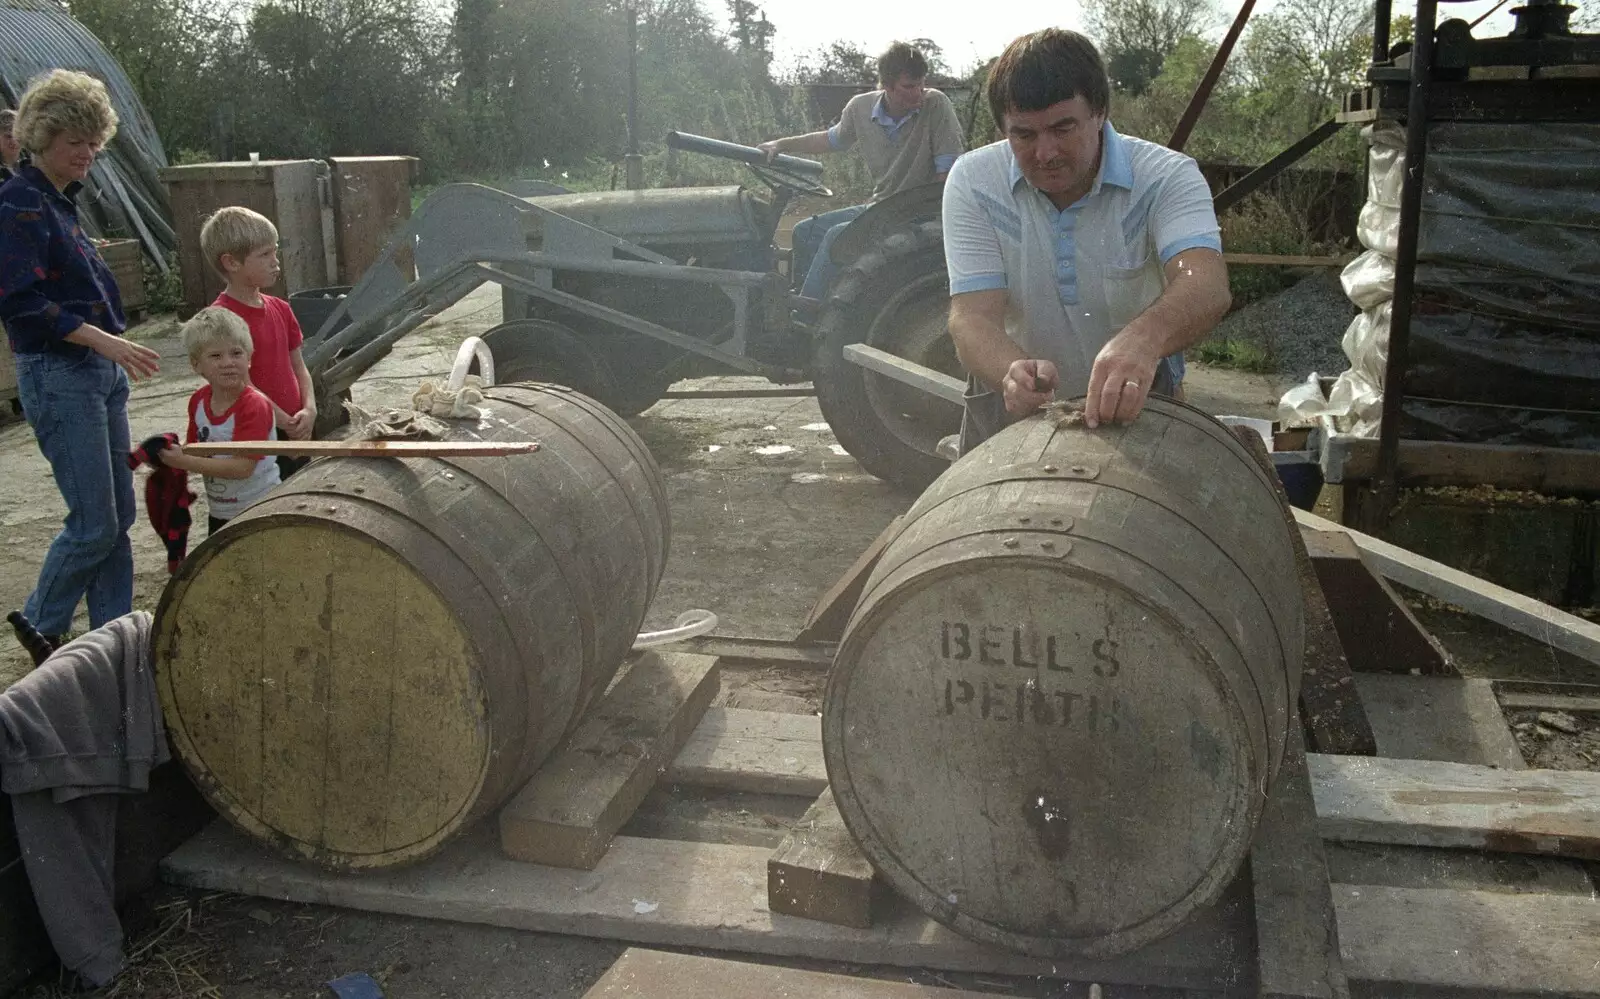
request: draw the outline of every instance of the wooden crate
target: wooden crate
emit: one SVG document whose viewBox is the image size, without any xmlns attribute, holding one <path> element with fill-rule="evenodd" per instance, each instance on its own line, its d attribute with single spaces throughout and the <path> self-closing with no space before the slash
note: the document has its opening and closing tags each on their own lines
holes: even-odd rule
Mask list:
<svg viewBox="0 0 1600 999">
<path fill-rule="evenodd" d="M 142 317 L 146 313 L 148 301 L 143 279 L 143 250 L 139 241 L 132 239 L 114 239 L 99 245 L 100 255 L 112 272 L 117 284 L 124 311 L 131 323 L 136 315 Z"/>
<path fill-rule="evenodd" d="M 252 162 L 211 163 L 165 168 L 159 174 L 167 186 L 179 245 L 179 259 L 185 296 L 181 314 L 187 316 L 210 303 L 221 290 L 224 282 L 200 252 L 199 233 L 206 218 L 219 208 L 232 205 L 248 207 L 271 219 L 279 230 L 281 275 L 268 293 L 285 298 L 292 292 L 327 285 L 327 259 L 323 239 L 322 200 L 319 172 L 327 168 L 313 159 Z"/>
<path fill-rule="evenodd" d="M 391 236 L 411 215 L 411 190 L 419 160 L 406 156 L 375 156 L 371 157 L 333 157 L 328 161 L 332 169 L 332 192 L 338 285 L 353 286 L 379 256 Z"/>
</svg>

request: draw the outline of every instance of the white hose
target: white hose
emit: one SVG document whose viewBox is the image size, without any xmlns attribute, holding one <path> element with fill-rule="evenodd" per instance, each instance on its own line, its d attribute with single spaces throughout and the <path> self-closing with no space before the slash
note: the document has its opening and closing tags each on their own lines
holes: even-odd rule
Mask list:
<svg viewBox="0 0 1600 999">
<path fill-rule="evenodd" d="M 653 632 L 640 633 L 632 647 L 636 651 L 683 640 L 705 634 L 713 630 L 718 625 L 718 616 L 709 610 L 699 609 L 690 609 L 679 614 L 669 629 Z"/>
<path fill-rule="evenodd" d="M 445 390 L 451 392 L 458 392 L 464 384 L 474 355 L 478 361 L 480 378 L 482 387 L 488 387 L 494 384 L 494 369 L 493 356 L 487 344 L 478 336 L 470 336 L 461 343 Z"/>
</svg>

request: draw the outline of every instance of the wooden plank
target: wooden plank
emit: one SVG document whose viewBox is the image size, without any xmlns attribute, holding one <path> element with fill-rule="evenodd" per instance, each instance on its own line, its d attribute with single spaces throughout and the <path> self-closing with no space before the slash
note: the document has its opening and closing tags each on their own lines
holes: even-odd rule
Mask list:
<svg viewBox="0 0 1600 999">
<path fill-rule="evenodd" d="M 592 869 L 606 852 L 615 835 L 653 787 L 661 769 L 672 759 L 699 724 L 719 686 L 718 661 L 711 657 L 651 651 L 644 654 L 589 713 L 571 737 L 498 814 L 502 850 L 513 859 L 561 867 Z"/>
<path fill-rule="evenodd" d="M 375 457 L 379 458 L 476 457 L 503 456 L 536 452 L 542 447 L 538 442 L 373 440 L 366 441 L 326 440 L 280 441 L 260 441 L 186 444 L 182 446 L 184 453 L 199 456 L 222 456 L 235 454 L 244 449 L 253 454 L 299 457 Z"/>
<path fill-rule="evenodd" d="M 1376 736 L 1379 756 L 1393 758 L 1447 761 L 1512 769 L 1527 768 L 1495 697 L 1490 680 L 1366 673 L 1357 675 L 1356 686 Z"/>
<path fill-rule="evenodd" d="M 816 396 L 815 388 L 807 386 L 777 386 L 736 389 L 697 389 L 669 390 L 663 393 L 662 399 L 704 399 L 708 400 L 729 399 L 793 398 Z"/>
<path fill-rule="evenodd" d="M 1299 705 L 1306 736 L 1312 749 L 1318 752 L 1374 755 L 1377 751 L 1375 736 L 1356 687 L 1337 626 L 1305 546 L 1297 539 L 1296 560 L 1305 602 L 1305 644 Z"/>
<path fill-rule="evenodd" d="M 796 636 L 795 642 L 836 641 L 840 638 L 870 575 L 888 544 L 898 530 L 904 516 L 896 516 L 835 583 L 822 595 L 814 606 L 801 630 Z"/>
<path fill-rule="evenodd" d="M 1286 492 L 1271 466 L 1270 455 L 1260 437 L 1247 426 L 1232 426 L 1231 431 L 1267 473 L 1279 497 L 1293 548 L 1304 609 L 1304 653 L 1297 702 L 1311 747 L 1320 752 L 1373 755 L 1377 750 L 1371 726 L 1356 690 L 1339 635 L 1304 541 L 1288 517 L 1290 507 Z"/>
<path fill-rule="evenodd" d="M 829 784 L 821 746 L 821 721 L 817 716 L 727 708 L 711 708 L 670 766 L 667 779 L 681 783 L 739 791 L 817 797 Z"/>
<path fill-rule="evenodd" d="M 1291 725 L 1284 758 L 1263 810 L 1249 859 L 1257 943 L 1258 994 L 1265 999 L 1348 999 L 1349 989 L 1341 959 L 1338 928 L 1332 904 L 1327 866 L 1319 831 L 1304 748 L 1298 727 Z"/>
<path fill-rule="evenodd" d="M 937 398 L 959 405 L 964 405 L 965 383 L 959 379 L 904 359 L 883 350 L 864 344 L 847 344 L 842 352 L 845 359 L 862 367 L 928 393 Z"/>
<path fill-rule="evenodd" d="M 619 838 L 594 873 L 523 864 L 505 859 L 486 837 L 469 835 L 449 845 L 440 855 L 400 871 L 336 875 L 276 856 L 219 821 L 170 855 L 162 864 L 165 878 L 176 885 L 365 910 L 675 947 L 704 947 L 777 956 L 1195 989 L 1230 990 L 1251 977 L 1254 958 L 1247 895 L 1237 893 L 1158 943 L 1119 960 L 1097 961 L 1035 959 L 975 943 L 938 926 L 893 898 L 871 931 L 770 914 L 761 889 L 768 849 Z M 1600 902 L 1587 897 L 1335 885 L 1333 895 L 1346 974 L 1354 982 L 1420 982 L 1461 990 L 1474 989 L 1600 998 Z"/>
<path fill-rule="evenodd" d="M 1512 771 L 1450 762 L 1313 756 L 1310 763 L 1319 827 L 1324 837 L 1339 840 L 1496 851 L 1600 860 L 1600 773 L 1581 771 L 1525 770 Z"/>
<path fill-rule="evenodd" d="M 1306 530 L 1301 532 L 1351 670 L 1362 672 L 1419 672 L 1426 675 L 1456 675 L 1447 652 L 1427 631 L 1393 589 L 1367 563 L 1352 539 L 1347 534 Z"/>
<path fill-rule="evenodd" d="M 824 790 L 768 860 L 768 904 L 770 911 L 846 926 L 865 928 L 871 927 L 875 872 L 850 834 L 834 802 L 832 790 Z"/>
<path fill-rule="evenodd" d="M 1334 256 L 1287 255 L 1224 252 L 1223 257 L 1225 263 L 1235 265 L 1302 267 L 1323 267 L 1342 268 L 1355 258 L 1351 255 Z"/>
<path fill-rule="evenodd" d="M 583 999 L 709 999 L 772 999 L 776 997 L 805 997 L 809 999 L 994 999 L 994 994 L 868 978 L 823 973 L 771 965 L 629 947 L 585 995 Z"/>
<path fill-rule="evenodd" d="M 1493 684 L 1495 694 L 1501 706 L 1508 709 L 1531 709 L 1557 711 L 1600 712 L 1600 685 L 1576 683 L 1496 680 Z"/>
<path fill-rule="evenodd" d="M 1368 982 L 1431 986 L 1442 991 L 1428 995 L 1459 995 L 1468 990 L 1570 997 L 1600 997 L 1600 903 L 1589 897 L 1335 885 L 1334 898 L 1346 967 L 1352 978 Z"/>
<path fill-rule="evenodd" d="M 1600 480 L 1600 451 L 1565 448 L 1495 445 L 1432 441 L 1402 440 L 1399 446 L 1397 472 L 1401 486 L 1421 487 L 1490 485 L 1502 489 L 1521 489 L 1560 494 L 1592 494 Z M 1324 479 L 1329 483 L 1364 482 L 1377 476 L 1378 439 L 1335 435 L 1327 438 L 1323 455 Z"/>
<path fill-rule="evenodd" d="M 712 635 L 705 635 L 672 644 L 674 650 L 718 657 L 726 664 L 735 663 L 753 663 L 765 665 L 780 665 L 795 668 L 829 670 L 833 664 L 834 646 L 830 643 L 820 643 L 813 645 L 801 645 L 791 641 Z"/>
<path fill-rule="evenodd" d="M 1303 528 L 1347 533 L 1380 573 L 1392 580 L 1459 607 L 1586 660 L 1600 664 L 1600 626 L 1553 607 L 1299 509 L 1292 512 Z"/>
<path fill-rule="evenodd" d="M 503 857 L 488 836 L 469 834 L 447 846 L 439 855 L 404 869 L 341 876 L 278 857 L 223 823 L 215 824 L 166 858 L 162 869 L 169 883 L 365 910 L 672 947 L 702 947 L 778 956 L 963 971 L 1046 976 L 1057 979 L 1222 990 L 1248 976 L 1253 958 L 1247 891 L 1237 890 L 1165 939 L 1119 959 L 1099 960 L 1035 958 L 971 941 L 931 921 L 898 898 L 889 897 L 869 931 L 770 913 L 765 898 L 765 869 L 770 849 L 619 837 L 593 873 L 522 863 Z"/>
</svg>

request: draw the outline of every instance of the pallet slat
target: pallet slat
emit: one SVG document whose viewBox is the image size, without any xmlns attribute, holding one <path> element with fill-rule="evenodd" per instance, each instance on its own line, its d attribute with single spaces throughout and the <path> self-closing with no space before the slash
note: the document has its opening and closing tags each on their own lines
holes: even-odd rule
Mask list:
<svg viewBox="0 0 1600 999">
<path fill-rule="evenodd" d="M 498 814 L 502 847 L 509 857 L 529 862 L 591 870 L 656 782 L 659 773 L 698 726 L 720 683 L 716 660 L 707 656 L 646 652 L 611 689 L 560 749 Z"/>
<path fill-rule="evenodd" d="M 1448 762 L 1324 756 L 1311 756 L 1310 768 L 1320 831 L 1328 839 L 1553 855 L 1600 861 L 1600 773 L 1546 770 L 1507 770 Z"/>
</svg>

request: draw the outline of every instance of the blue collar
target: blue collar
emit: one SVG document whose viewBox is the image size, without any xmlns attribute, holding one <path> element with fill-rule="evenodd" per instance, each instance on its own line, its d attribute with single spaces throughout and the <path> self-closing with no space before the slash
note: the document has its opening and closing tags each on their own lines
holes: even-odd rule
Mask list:
<svg viewBox="0 0 1600 999">
<path fill-rule="evenodd" d="M 46 195 L 64 202 L 76 210 L 75 196 L 83 189 L 83 184 L 77 181 L 71 182 L 64 191 L 58 190 L 44 173 L 27 159 L 22 159 L 15 170 L 15 175 L 23 179 Z"/>
<path fill-rule="evenodd" d="M 1107 119 L 1103 124 L 1103 144 L 1101 162 L 1095 181 L 1089 193 L 1091 195 L 1098 193 L 1103 183 L 1131 190 L 1135 184 L 1126 140 L 1118 134 Z M 1011 186 L 1014 191 L 1017 184 L 1025 179 L 1013 152 L 1009 174 Z"/>
<path fill-rule="evenodd" d="M 889 116 L 886 105 L 884 94 L 880 93 L 871 113 L 872 120 L 880 124 L 893 126 L 898 125 L 917 114 L 920 109 L 913 109 L 899 119 Z"/>
</svg>

